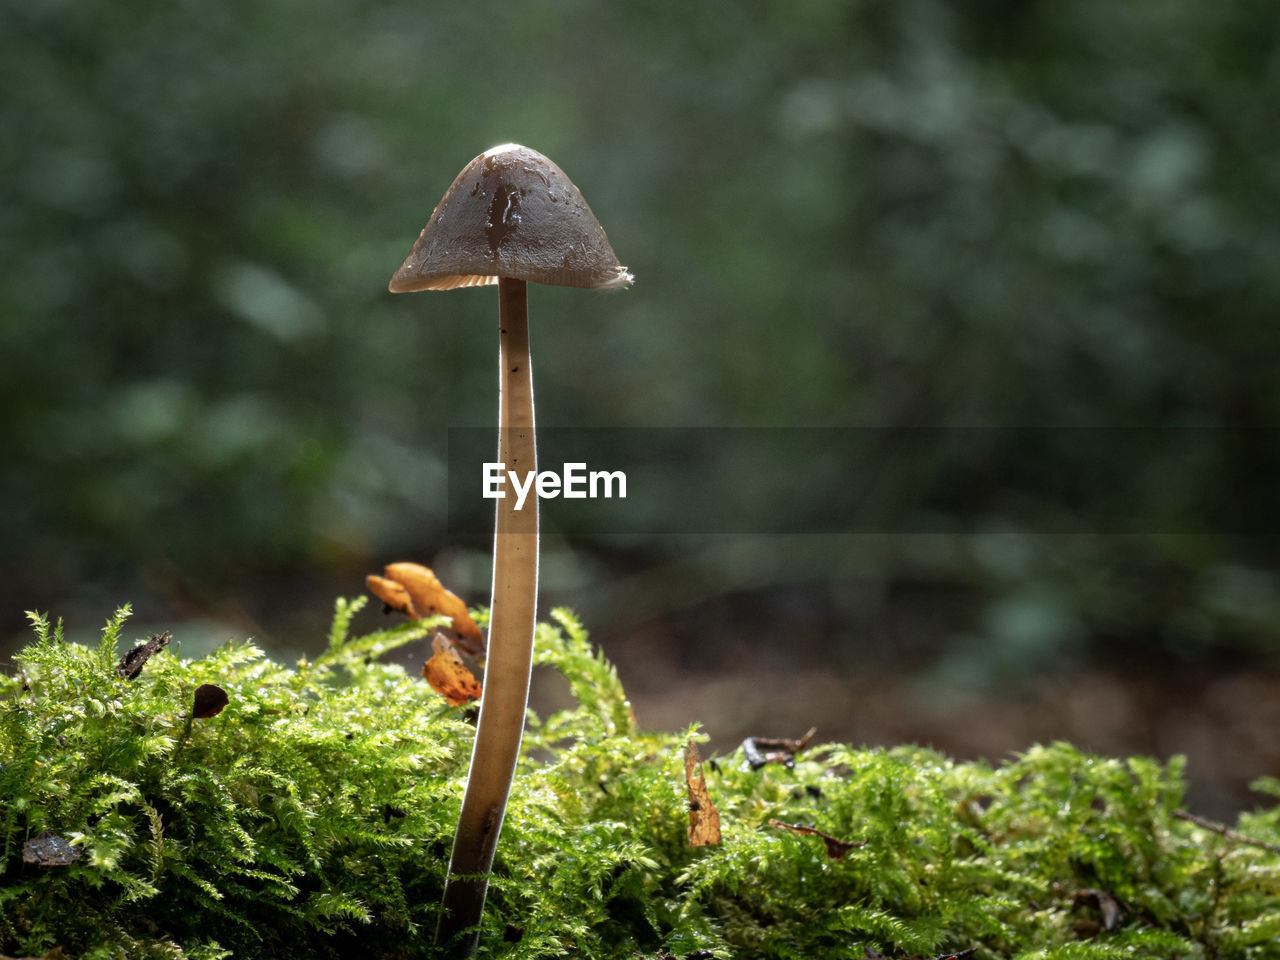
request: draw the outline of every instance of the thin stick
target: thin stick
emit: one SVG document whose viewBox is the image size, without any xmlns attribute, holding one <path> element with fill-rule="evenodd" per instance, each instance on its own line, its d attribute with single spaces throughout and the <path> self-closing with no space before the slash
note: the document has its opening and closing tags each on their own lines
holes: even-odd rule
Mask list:
<svg viewBox="0 0 1280 960">
<path fill-rule="evenodd" d="M 538 508 L 536 492 L 530 495 L 518 512 L 514 495 L 497 500 L 493 577 L 487 658 L 476 737 L 443 899 L 443 912 L 436 931 L 436 945 L 444 945 L 469 927 L 472 932 L 456 943 L 449 956 L 466 959 L 475 953 L 489 875 L 513 777 L 523 731 L 531 670 L 537 591 L 538 551 Z M 527 287 L 524 281 L 500 278 L 500 381 L 499 460 L 523 479 L 527 472 L 536 470 L 533 397 L 527 311 Z"/>
<path fill-rule="evenodd" d="M 1280 854 L 1280 845 L 1270 843 L 1245 836 L 1223 825 L 1203 818 L 1184 810 L 1179 809 L 1172 812 L 1174 817 L 1193 823 L 1198 826 L 1216 833 L 1236 842 L 1265 849 Z"/>
</svg>

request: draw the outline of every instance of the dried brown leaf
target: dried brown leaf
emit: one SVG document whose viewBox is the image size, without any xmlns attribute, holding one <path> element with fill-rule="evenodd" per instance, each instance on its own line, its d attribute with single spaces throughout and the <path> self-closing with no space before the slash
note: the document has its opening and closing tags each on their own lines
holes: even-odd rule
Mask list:
<svg viewBox="0 0 1280 960">
<path fill-rule="evenodd" d="M 467 667 L 449 639 L 438 633 L 432 639 L 433 654 L 423 666 L 422 673 L 432 688 L 452 706 L 459 706 L 481 698 L 482 690 L 481 685 Z"/>
<path fill-rule="evenodd" d="M 685 748 L 685 775 L 688 791 L 689 824 L 688 833 L 688 841 L 691 846 L 718 844 L 721 838 L 719 813 L 710 798 L 705 778 L 700 773 L 701 758 L 695 742 L 690 741 Z"/>
<path fill-rule="evenodd" d="M 366 585 L 369 591 L 380 600 L 389 610 L 401 613 L 412 619 L 417 619 L 410 596 L 406 588 L 399 583 L 378 575 L 367 575 L 366 580 Z"/>
<path fill-rule="evenodd" d="M 193 717 L 200 719 L 212 718 L 221 712 L 229 703 L 229 696 L 223 688 L 214 684 L 203 684 L 196 689 L 193 699 Z"/>
<path fill-rule="evenodd" d="M 421 619 L 439 614 L 449 617 L 452 622 L 451 629 L 461 649 L 472 656 L 484 656 L 485 644 L 482 633 L 471 617 L 463 600 L 445 588 L 430 568 L 411 562 L 399 562 L 386 565 L 383 578 L 372 574 L 365 579 L 368 589 L 389 607 L 413 619 Z"/>
</svg>

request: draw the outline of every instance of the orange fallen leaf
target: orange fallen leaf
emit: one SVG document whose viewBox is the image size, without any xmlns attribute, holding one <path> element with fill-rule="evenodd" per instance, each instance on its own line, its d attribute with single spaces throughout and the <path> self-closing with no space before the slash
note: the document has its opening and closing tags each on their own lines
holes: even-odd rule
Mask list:
<svg viewBox="0 0 1280 960">
<path fill-rule="evenodd" d="M 772 818 L 768 821 L 771 827 L 787 830 L 798 834 L 813 835 L 822 839 L 826 847 L 827 856 L 832 859 L 841 860 L 850 850 L 865 846 L 866 841 L 850 841 L 842 840 L 827 834 L 807 825 L 788 823 Z"/>
<path fill-rule="evenodd" d="M 470 616 L 464 601 L 444 587 L 431 569 L 417 563 L 399 562 L 387 565 L 384 570 L 385 576 L 369 575 L 366 579 L 367 588 L 389 607 L 413 619 L 421 619 L 439 614 L 450 617 L 452 623 L 452 631 L 464 652 L 481 658 L 485 652 L 485 643 L 482 633 Z"/>
<path fill-rule="evenodd" d="M 366 585 L 370 592 L 380 599 L 388 609 L 401 613 L 413 619 L 417 619 L 409 593 L 403 585 L 392 580 L 376 575 L 367 575 L 366 580 Z"/>
<path fill-rule="evenodd" d="M 719 815 L 718 811 L 710 799 L 705 778 L 697 771 L 701 764 L 701 757 L 695 744 L 691 740 L 685 748 L 685 774 L 689 798 L 688 802 L 689 814 L 688 842 L 692 846 L 718 844 L 721 839 Z"/>
<path fill-rule="evenodd" d="M 459 706 L 480 698 L 482 691 L 481 685 L 466 666 L 448 638 L 437 633 L 432 640 L 433 654 L 423 666 L 422 673 L 432 688 L 452 706 Z"/>
</svg>

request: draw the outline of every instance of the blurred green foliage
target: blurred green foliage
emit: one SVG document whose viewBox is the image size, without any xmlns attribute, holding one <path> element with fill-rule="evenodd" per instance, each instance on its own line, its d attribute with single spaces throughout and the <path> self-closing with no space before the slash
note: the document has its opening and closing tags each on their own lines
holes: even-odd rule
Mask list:
<svg viewBox="0 0 1280 960">
<path fill-rule="evenodd" d="M 228 592 L 302 568 L 343 570 L 444 546 L 444 427 L 493 423 L 494 300 L 483 291 L 392 298 L 384 286 L 452 176 L 477 152 L 499 141 L 522 141 L 557 159 L 584 192 L 638 285 L 616 298 L 542 287 L 531 294 L 540 419 L 560 425 L 1177 425 L 1275 428 L 1280 410 L 1280 224 L 1275 112 L 1280 92 L 1280 49 L 1269 4 L 875 0 L 746 4 L 731 11 L 678 3 L 595 4 L 566 0 L 487 11 L 442 5 L 230 0 L 219 4 L 45 0 L 0 8 L 0 492 L 6 627 L 24 606 L 49 606 L 87 582 L 183 579 Z M 1275 537 L 1134 537 L 1122 543 L 999 538 L 991 537 L 935 550 L 895 543 L 877 554 L 881 576 L 919 574 L 973 591 L 976 611 L 958 626 L 1017 662 L 1094 637 L 1142 635 L 1169 649 L 1276 649 Z M 1171 533 L 1205 533 L 1184 505 L 1226 499 L 1275 473 L 1274 430 L 1253 446 L 1228 433 L 1197 448 L 1193 462 L 1136 460 L 1130 466 L 1153 498 L 1170 503 Z M 764 585 L 809 566 L 821 580 L 849 549 L 807 546 L 757 576 Z M 709 560 L 702 574 L 728 588 L 736 573 Z M 661 556 L 660 541 L 627 548 Z"/>
</svg>

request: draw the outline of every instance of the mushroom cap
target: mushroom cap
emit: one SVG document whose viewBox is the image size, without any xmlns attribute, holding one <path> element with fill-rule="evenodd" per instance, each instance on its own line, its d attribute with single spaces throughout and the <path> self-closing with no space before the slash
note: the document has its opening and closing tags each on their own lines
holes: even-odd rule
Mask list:
<svg viewBox="0 0 1280 960">
<path fill-rule="evenodd" d="M 619 263 L 604 232 L 580 192 L 557 165 L 541 153 L 516 143 L 493 147 L 472 160 L 455 179 L 433 211 L 408 256 L 389 282 L 390 291 L 396 293 L 495 284 L 500 276 L 553 285 L 609 290 L 624 287 L 632 282 L 632 275 Z"/>
</svg>

